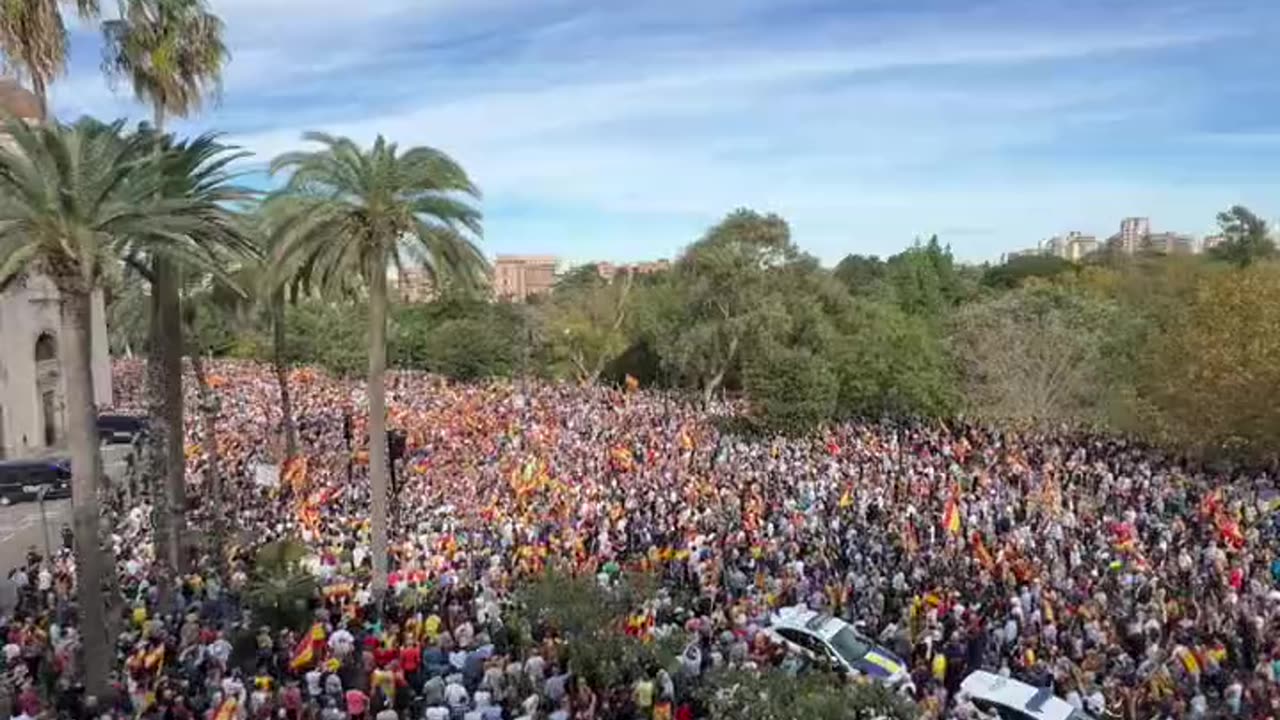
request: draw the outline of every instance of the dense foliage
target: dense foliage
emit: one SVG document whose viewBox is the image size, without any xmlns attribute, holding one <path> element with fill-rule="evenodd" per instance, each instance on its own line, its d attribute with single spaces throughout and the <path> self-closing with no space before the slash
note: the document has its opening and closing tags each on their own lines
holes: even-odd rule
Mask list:
<svg viewBox="0 0 1280 720">
<path fill-rule="evenodd" d="M 1208 454 L 1265 462 L 1277 454 L 1280 333 L 1280 268 L 1269 229 L 1247 210 L 1234 207 L 1220 215 L 1224 244 L 1201 256 L 1100 252 L 1077 264 L 1042 256 L 1018 258 L 1003 266 L 960 265 L 937 237 L 918 242 L 888 259 L 851 254 L 830 270 L 799 250 L 782 218 L 739 209 L 690 245 L 666 273 L 601 277 L 591 264 L 566 271 L 549 297 L 527 305 L 510 305 L 448 291 L 432 303 L 393 306 L 388 347 L 389 364 L 464 380 L 534 374 L 578 382 L 639 383 L 692 390 L 710 402 L 722 397 L 744 400 L 745 422 L 764 432 L 801 432 L 836 418 L 976 416 L 1004 423 L 1107 429 Z M 284 355 L 291 364 L 317 364 L 344 375 L 363 368 L 367 344 L 364 301 L 326 302 L 304 295 L 287 306 Z M 266 328 L 235 318 L 202 317 L 212 352 L 266 359 L 272 348 Z M 129 325 L 146 317 L 127 290 L 113 304 L 113 345 L 138 352 L 146 332 Z"/>
</svg>

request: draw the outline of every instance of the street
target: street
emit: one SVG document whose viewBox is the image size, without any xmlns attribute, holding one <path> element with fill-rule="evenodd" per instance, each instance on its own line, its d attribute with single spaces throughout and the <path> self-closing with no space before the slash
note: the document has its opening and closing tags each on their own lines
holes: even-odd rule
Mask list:
<svg viewBox="0 0 1280 720">
<path fill-rule="evenodd" d="M 10 570 L 24 563 L 30 548 L 34 547 L 43 555 L 45 551 L 40 503 L 31 501 L 0 508 L 0 612 L 8 611 L 15 601 L 15 592 L 7 577 Z M 55 552 L 61 545 L 61 527 L 71 524 L 71 501 L 66 499 L 48 501 L 44 504 L 47 517 L 48 542 Z M 122 479 L 126 466 L 126 457 L 129 451 L 129 445 L 104 446 L 102 453 L 105 473 L 115 482 Z"/>
<path fill-rule="evenodd" d="M 28 549 L 34 546 L 43 554 L 44 550 L 40 509 L 40 504 L 36 502 L 26 502 L 0 508 L 0 567 L 7 576 L 8 570 L 25 562 Z M 69 498 L 45 502 L 48 519 L 49 540 L 55 548 L 61 545 L 60 530 L 63 524 L 71 522 L 71 504 Z"/>
</svg>

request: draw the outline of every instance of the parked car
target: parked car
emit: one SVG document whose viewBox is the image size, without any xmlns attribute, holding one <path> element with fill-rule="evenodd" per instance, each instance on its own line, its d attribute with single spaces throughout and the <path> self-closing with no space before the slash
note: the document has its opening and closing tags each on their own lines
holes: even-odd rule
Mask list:
<svg viewBox="0 0 1280 720">
<path fill-rule="evenodd" d="M 985 714 L 997 716 L 1003 720 L 1093 720 L 1089 714 L 1075 708 L 1065 700 L 1056 696 L 1047 688 L 1040 688 L 997 674 L 985 671 L 974 671 L 961 682 L 958 700 L 970 702 Z"/>
<path fill-rule="evenodd" d="M 145 433 L 147 429 L 147 421 L 145 417 L 117 414 L 102 414 L 98 416 L 97 425 L 101 442 L 107 444 L 132 443 L 136 437 Z"/>
<path fill-rule="evenodd" d="M 814 611 L 802 606 L 782 608 L 771 616 L 769 632 L 775 640 L 784 644 L 791 650 L 818 662 L 828 662 L 847 673 L 866 675 L 892 688 L 906 692 L 914 692 L 906 662 L 841 619 Z"/>
<path fill-rule="evenodd" d="M 16 502 L 36 500 L 44 487 L 46 499 L 54 499 L 70 497 L 70 461 L 64 458 L 51 458 L 38 460 L 16 460 L 0 462 L 0 505 L 6 506 Z"/>
</svg>

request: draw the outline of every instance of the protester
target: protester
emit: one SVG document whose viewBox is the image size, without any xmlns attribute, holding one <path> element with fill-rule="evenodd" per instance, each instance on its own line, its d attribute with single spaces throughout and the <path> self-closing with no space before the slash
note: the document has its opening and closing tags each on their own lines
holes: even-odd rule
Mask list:
<svg viewBox="0 0 1280 720">
<path fill-rule="evenodd" d="M 978 708 L 955 698 L 961 679 L 981 667 L 1045 687 L 1097 717 L 1280 717 L 1280 558 L 1277 554 L 1276 492 L 1264 473 L 1224 475 L 1117 437 L 1003 431 L 975 424 L 849 423 L 805 439 L 748 439 L 726 434 L 717 420 L 727 408 L 702 409 L 676 395 L 529 382 L 457 385 L 415 372 L 388 375 L 388 424 L 407 433 L 391 511 L 389 600 L 380 608 L 372 591 L 364 386 L 305 369 L 290 373 L 300 453 L 276 476 L 262 468 L 278 465 L 285 452 L 276 378 L 266 367 L 228 362 L 210 364 L 211 381 L 221 401 L 216 431 L 224 507 L 211 501 L 194 394 L 187 419 L 189 523 L 203 533 L 220 517 L 230 526 L 228 561 L 197 551 L 186 574 L 166 581 L 155 573 L 148 502 L 120 486 L 104 499 L 120 594 L 118 698 L 86 699 L 75 690 L 74 561 L 66 548 L 14 570 L 22 601 L 4 625 L 3 671 L 18 714 L 242 720 L 246 718 L 413 720 L 694 718 L 705 712 L 694 699 L 697 679 L 713 666 L 789 666 L 762 631 L 772 609 L 803 603 L 849 620 L 908 660 L 922 714 L 973 718 Z M 635 611 L 625 631 L 641 638 L 688 632 L 692 644 L 675 668 L 648 668 L 618 687 L 591 687 L 551 640 L 518 648 L 507 625 L 512 591 L 553 564 L 610 582 L 626 572 L 651 571 L 663 582 L 657 597 Z M 262 544 L 293 538 L 308 550 L 304 564 L 319 582 L 312 627 L 298 632 L 274 626 L 244 609 L 253 553 Z M 123 410 L 142 408 L 140 363 L 116 365 L 117 394 Z"/>
</svg>

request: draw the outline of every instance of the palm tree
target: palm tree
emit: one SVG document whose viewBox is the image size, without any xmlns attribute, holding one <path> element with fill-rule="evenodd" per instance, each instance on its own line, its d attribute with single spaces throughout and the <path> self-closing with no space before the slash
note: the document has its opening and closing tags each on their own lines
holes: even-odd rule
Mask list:
<svg viewBox="0 0 1280 720">
<path fill-rule="evenodd" d="M 415 261 L 438 282 L 448 279 L 464 287 L 485 284 L 488 266 L 473 240 L 481 231 L 480 212 L 469 202 L 480 194 L 463 169 L 443 152 L 429 147 L 415 147 L 401 153 L 397 145 L 379 136 L 371 148 L 363 149 L 349 139 L 320 133 L 306 133 L 303 139 L 324 146 L 318 151 L 287 153 L 272 161 L 271 173 L 291 172 L 284 186 L 267 198 L 267 207 L 281 218 L 279 241 L 273 252 L 273 276 L 278 287 L 291 279 L 303 278 L 328 294 L 348 292 L 354 278 L 368 294 L 369 330 L 368 380 L 370 481 L 372 492 L 372 553 L 374 561 L 373 590 L 380 595 L 387 588 L 387 453 L 385 396 L 388 272 Z"/>
<path fill-rule="evenodd" d="M 98 507 L 96 489 L 101 472 L 90 358 L 91 345 L 90 314 L 92 294 L 101 287 L 102 279 L 131 238 L 144 237 L 157 250 L 183 257 L 189 252 L 187 237 L 200 230 L 205 219 L 191 201 L 158 197 L 159 176 L 151 152 L 151 140 L 144 135 L 120 136 L 121 123 L 108 125 L 86 120 L 71 126 L 54 123 L 36 128 L 14 120 L 5 129 L 13 143 L 0 145 L 0 284 L 28 272 L 43 272 L 58 286 L 62 298 L 63 372 L 66 394 L 67 434 L 72 463 L 73 517 L 77 564 L 77 589 L 88 691 L 98 695 L 105 689 L 110 661 L 103 605 L 103 567 L 98 548 Z"/>
<path fill-rule="evenodd" d="M 240 287 L 252 292 L 251 304 L 240 306 L 241 311 L 253 311 L 270 328 L 272 337 L 272 363 L 280 393 L 282 428 L 285 444 L 285 460 L 295 457 L 299 450 L 297 428 L 292 408 L 292 396 L 288 378 L 288 367 L 285 356 L 286 333 L 285 310 L 287 302 L 286 288 L 272 282 L 271 255 L 279 240 L 278 223 L 273 221 L 267 208 L 260 206 L 255 211 L 242 214 L 246 236 L 252 238 L 258 252 L 245 257 L 238 269 L 237 276 L 241 282 Z M 288 294 L 295 298 L 307 289 L 295 283 Z M 231 303 L 238 302 L 235 297 L 227 297 Z"/>
<path fill-rule="evenodd" d="M 205 454 L 206 493 L 213 526 L 213 551 L 221 569 L 224 558 L 222 546 L 224 538 L 223 490 L 216 439 L 217 396 L 209 385 L 201 355 L 215 350 L 197 329 L 197 320 L 201 314 L 222 313 L 230 306 L 227 297 L 246 298 L 233 274 L 220 269 L 255 255 L 256 250 L 242 234 L 238 217 L 227 209 L 231 204 L 246 200 L 252 195 L 249 191 L 232 184 L 228 166 L 248 154 L 217 142 L 216 135 L 206 134 L 190 140 L 176 141 L 169 137 L 161 137 L 163 182 L 160 192 L 162 197 L 185 198 L 200 210 L 206 222 L 192 239 L 204 251 L 199 263 L 210 272 L 192 273 L 188 267 L 187 279 L 199 282 L 194 294 L 184 299 L 180 307 L 184 330 L 193 372 L 197 381 L 202 441 Z"/>
<path fill-rule="evenodd" d="M 48 115 L 48 87 L 53 78 L 65 71 L 67 55 L 67 33 L 57 0 L 9 0 L 0 4 L 0 49 L 11 67 L 30 78 L 34 93 L 39 101 L 43 117 Z M 99 15 L 99 0 L 73 0 L 80 19 L 89 20 Z"/>
<path fill-rule="evenodd" d="M 223 23 L 208 10 L 203 0 L 121 0 L 120 19 L 103 22 L 104 42 L 103 67 L 111 78 L 127 77 L 139 99 L 152 105 L 154 128 L 162 133 L 168 116 L 184 117 L 200 107 L 205 96 L 218 92 L 222 67 L 230 57 L 223 40 Z M 182 340 L 179 269 L 169 257 L 158 255 L 149 258 L 152 309 L 147 380 L 150 414 L 160 422 L 155 423 L 148 454 L 149 476 L 165 490 L 156 494 L 155 514 L 158 559 L 162 569 L 184 570 L 185 499 L 183 447 Z"/>
</svg>

